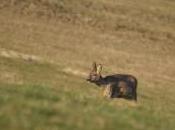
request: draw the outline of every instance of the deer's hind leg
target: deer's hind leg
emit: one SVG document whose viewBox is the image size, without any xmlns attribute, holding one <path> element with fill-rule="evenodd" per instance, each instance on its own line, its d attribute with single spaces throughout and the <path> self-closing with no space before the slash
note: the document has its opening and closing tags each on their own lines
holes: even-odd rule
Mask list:
<svg viewBox="0 0 175 130">
<path fill-rule="evenodd" d="M 137 93 L 135 89 L 134 92 L 134 100 L 137 101 Z"/>
</svg>

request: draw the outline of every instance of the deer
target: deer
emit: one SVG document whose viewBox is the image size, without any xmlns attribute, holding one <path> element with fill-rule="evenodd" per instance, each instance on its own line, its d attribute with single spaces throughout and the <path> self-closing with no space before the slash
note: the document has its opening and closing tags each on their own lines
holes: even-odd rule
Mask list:
<svg viewBox="0 0 175 130">
<path fill-rule="evenodd" d="M 100 87 L 102 87 L 104 88 L 103 95 L 104 96 L 108 98 L 121 98 L 128 99 L 132 100 L 137 101 L 137 80 L 135 76 L 128 74 L 116 74 L 104 76 L 101 75 L 102 67 L 103 69 L 102 64 L 98 64 L 97 66 L 96 62 L 93 62 L 92 67 L 87 79 L 86 80 L 91 83 L 93 83 Z"/>
</svg>

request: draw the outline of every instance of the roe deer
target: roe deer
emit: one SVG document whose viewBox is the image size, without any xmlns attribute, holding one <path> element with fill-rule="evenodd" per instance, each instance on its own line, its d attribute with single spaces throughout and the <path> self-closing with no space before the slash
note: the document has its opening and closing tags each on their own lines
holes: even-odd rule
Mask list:
<svg viewBox="0 0 175 130">
<path fill-rule="evenodd" d="M 104 92 L 103 94 L 109 98 L 120 98 L 131 99 L 137 101 L 137 91 L 136 93 L 137 87 L 137 80 L 134 76 L 127 74 L 120 74 L 110 75 L 103 77 L 101 74 L 102 69 L 102 65 L 100 64 L 98 65 L 94 62 L 92 66 L 92 70 L 90 72 L 89 76 L 87 80 L 88 81 L 92 83 L 95 83 L 96 85 L 104 87 Z"/>
</svg>

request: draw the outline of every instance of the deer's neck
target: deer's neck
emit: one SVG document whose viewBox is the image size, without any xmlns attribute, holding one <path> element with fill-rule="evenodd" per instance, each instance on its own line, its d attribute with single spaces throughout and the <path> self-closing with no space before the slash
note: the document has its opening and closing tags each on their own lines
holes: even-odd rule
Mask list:
<svg viewBox="0 0 175 130">
<path fill-rule="evenodd" d="M 96 83 L 98 86 L 103 86 L 107 84 L 106 79 L 100 75 L 98 82 L 97 80 Z"/>
</svg>

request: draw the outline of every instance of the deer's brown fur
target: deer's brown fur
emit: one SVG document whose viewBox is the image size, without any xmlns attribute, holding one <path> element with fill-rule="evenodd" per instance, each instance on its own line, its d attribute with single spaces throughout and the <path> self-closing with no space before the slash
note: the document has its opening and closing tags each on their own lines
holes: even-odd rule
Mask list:
<svg viewBox="0 0 175 130">
<path fill-rule="evenodd" d="M 136 101 L 137 101 L 137 80 L 134 76 L 127 74 L 120 74 L 110 75 L 103 77 L 101 74 L 102 69 L 102 65 L 100 64 L 98 65 L 94 62 L 88 78 L 87 81 L 94 83 L 98 86 L 103 87 L 105 88 L 103 94 L 105 96 L 111 98 L 123 98 L 132 99 Z"/>
</svg>

